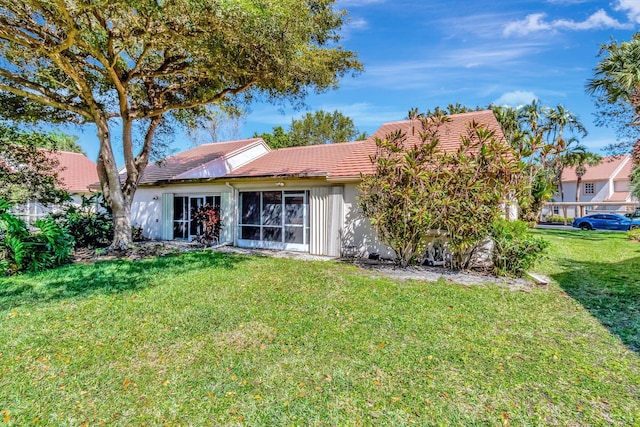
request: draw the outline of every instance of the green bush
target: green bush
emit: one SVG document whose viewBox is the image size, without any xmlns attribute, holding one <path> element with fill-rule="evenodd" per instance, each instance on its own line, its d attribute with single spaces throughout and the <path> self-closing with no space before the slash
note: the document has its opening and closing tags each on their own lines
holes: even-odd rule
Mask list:
<svg viewBox="0 0 640 427">
<path fill-rule="evenodd" d="M 634 229 L 627 231 L 627 236 L 629 240 L 638 241 L 640 241 L 640 228 L 635 228 L 637 229 Z"/>
<path fill-rule="evenodd" d="M 113 222 L 110 209 L 100 202 L 101 198 L 100 194 L 95 194 L 89 197 L 82 196 L 82 201 L 80 207 L 72 204 L 67 204 L 62 212 L 49 215 L 53 219 L 72 236 L 75 242 L 75 247 L 90 248 L 96 248 L 108 246 L 111 242 L 113 237 Z"/>
<path fill-rule="evenodd" d="M 35 272 L 59 266 L 70 261 L 74 243 L 71 235 L 51 219 L 37 220 L 35 224 L 36 230 L 30 231 L 25 222 L 9 212 L 10 204 L 0 198 L 0 275 L 11 275 L 26 271 Z"/>
<path fill-rule="evenodd" d="M 493 223 L 491 231 L 491 236 L 494 242 L 493 256 L 494 270 L 495 274 L 501 276 L 515 276 L 520 277 L 539 260 L 543 257 L 549 245 L 547 241 L 539 237 L 534 236 L 530 231 L 527 223 L 520 221 L 510 221 L 502 219 Z"/>
<path fill-rule="evenodd" d="M 552 215 L 546 217 L 546 221 L 548 222 L 557 223 L 564 223 L 564 217 L 559 215 Z M 574 218 L 572 217 L 567 217 L 567 220 L 568 224 L 572 223 Z"/>
</svg>

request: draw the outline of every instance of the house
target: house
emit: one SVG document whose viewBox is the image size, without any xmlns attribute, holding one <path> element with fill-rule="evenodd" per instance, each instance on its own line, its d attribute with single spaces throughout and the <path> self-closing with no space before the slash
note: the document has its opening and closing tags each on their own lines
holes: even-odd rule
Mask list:
<svg viewBox="0 0 640 427">
<path fill-rule="evenodd" d="M 203 145 L 170 157 L 159 163 L 148 166 L 141 180 L 132 205 L 132 224 L 142 226 L 144 235 L 152 239 L 191 239 L 199 231 L 190 217 L 191 210 L 206 203 L 220 207 L 223 227 L 220 240 L 241 247 L 302 251 L 320 255 L 339 256 L 347 249 L 354 254 L 364 255 L 375 252 L 384 256 L 392 256 L 392 251 L 378 240 L 369 222 L 359 211 L 357 197 L 361 174 L 370 174 L 375 171 L 369 157 L 376 152 L 375 139 L 399 130 L 407 133 L 406 145 L 419 142 L 417 119 L 385 124 L 365 141 L 288 148 L 272 150 L 259 138 Z M 504 134 L 491 110 L 451 115 L 450 122 L 440 128 L 441 145 L 451 151 L 459 146 L 460 138 L 471 121 L 487 124 L 502 139 Z"/>
<path fill-rule="evenodd" d="M 72 203 L 77 204 L 81 204 L 81 197 L 90 195 L 92 192 L 89 187 L 100 180 L 98 179 L 96 163 L 82 153 L 69 152 L 63 151 L 51 151 L 47 154 L 56 159 L 59 165 L 57 174 L 59 183 L 57 187 L 66 191 L 70 194 Z M 35 201 L 31 201 L 22 205 L 13 207 L 12 211 L 29 223 L 33 223 L 37 219 L 45 216 L 57 208 L 51 205 L 45 206 Z"/>
<path fill-rule="evenodd" d="M 564 199 L 557 192 L 554 196 L 553 202 L 576 202 L 576 194 L 579 190 L 579 198 L 585 209 L 585 214 L 595 211 L 613 211 L 626 212 L 634 209 L 630 203 L 638 201 L 631 194 L 629 186 L 633 163 L 630 155 L 603 157 L 601 163 L 596 166 L 587 166 L 578 189 L 578 180 L 575 167 L 565 168 L 561 177 Z M 543 216 L 550 215 L 563 215 L 563 207 L 550 203 L 543 211 Z M 579 209 L 575 206 L 567 206 L 567 217 L 580 216 Z"/>
</svg>

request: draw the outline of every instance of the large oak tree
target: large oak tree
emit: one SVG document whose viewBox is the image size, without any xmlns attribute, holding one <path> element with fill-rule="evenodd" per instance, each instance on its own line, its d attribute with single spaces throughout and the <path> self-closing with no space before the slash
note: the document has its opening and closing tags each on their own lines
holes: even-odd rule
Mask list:
<svg viewBox="0 0 640 427">
<path fill-rule="evenodd" d="M 149 160 L 157 131 L 163 126 L 191 120 L 203 112 L 206 104 L 238 103 L 260 94 L 268 99 L 301 99 L 311 90 L 320 91 L 335 87 L 340 77 L 361 67 L 354 54 L 337 45 L 345 14 L 334 10 L 332 0 L 0 0 L 0 99 L 6 114 L 53 122 L 66 121 L 95 125 L 100 143 L 98 171 L 104 196 L 114 212 L 114 248 L 123 248 L 131 244 L 130 207 L 138 182 Z M 119 175 L 114 154 L 116 140 L 124 155 L 124 174 Z"/>
</svg>

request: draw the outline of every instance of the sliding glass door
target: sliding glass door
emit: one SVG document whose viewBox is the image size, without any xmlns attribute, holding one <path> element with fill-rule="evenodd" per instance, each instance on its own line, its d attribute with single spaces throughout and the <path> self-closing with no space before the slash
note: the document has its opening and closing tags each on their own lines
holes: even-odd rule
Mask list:
<svg viewBox="0 0 640 427">
<path fill-rule="evenodd" d="M 267 191 L 259 192 L 243 192 L 239 194 L 240 204 L 238 237 L 240 246 L 258 247 L 304 251 L 309 251 L 309 226 L 308 191 Z"/>
</svg>

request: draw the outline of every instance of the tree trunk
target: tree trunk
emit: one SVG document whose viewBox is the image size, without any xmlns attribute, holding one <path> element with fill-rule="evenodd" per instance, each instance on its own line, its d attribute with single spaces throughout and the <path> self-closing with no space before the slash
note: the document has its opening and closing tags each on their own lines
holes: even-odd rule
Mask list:
<svg viewBox="0 0 640 427">
<path fill-rule="evenodd" d="M 115 250 L 127 250 L 133 243 L 131 225 L 131 198 L 125 197 L 123 202 L 125 203 L 116 205 L 112 203 L 113 224 L 114 234 L 112 244 L 110 245 L 110 249 Z"/>
<path fill-rule="evenodd" d="M 581 176 L 577 176 L 576 193 L 576 203 L 580 203 L 580 192 Z M 575 209 L 577 210 L 574 213 L 574 217 L 582 217 L 583 215 L 583 211 L 582 206 L 578 205 L 577 205 Z"/>
<path fill-rule="evenodd" d="M 113 215 L 114 235 L 112 242 L 109 248 L 115 250 L 123 250 L 129 248 L 133 243 L 130 217 L 133 194 L 129 195 L 124 193 L 112 148 L 108 123 L 106 119 L 96 121 L 100 143 L 100 150 L 97 165 L 97 170 L 101 185 L 104 199 L 110 207 Z"/>
</svg>

